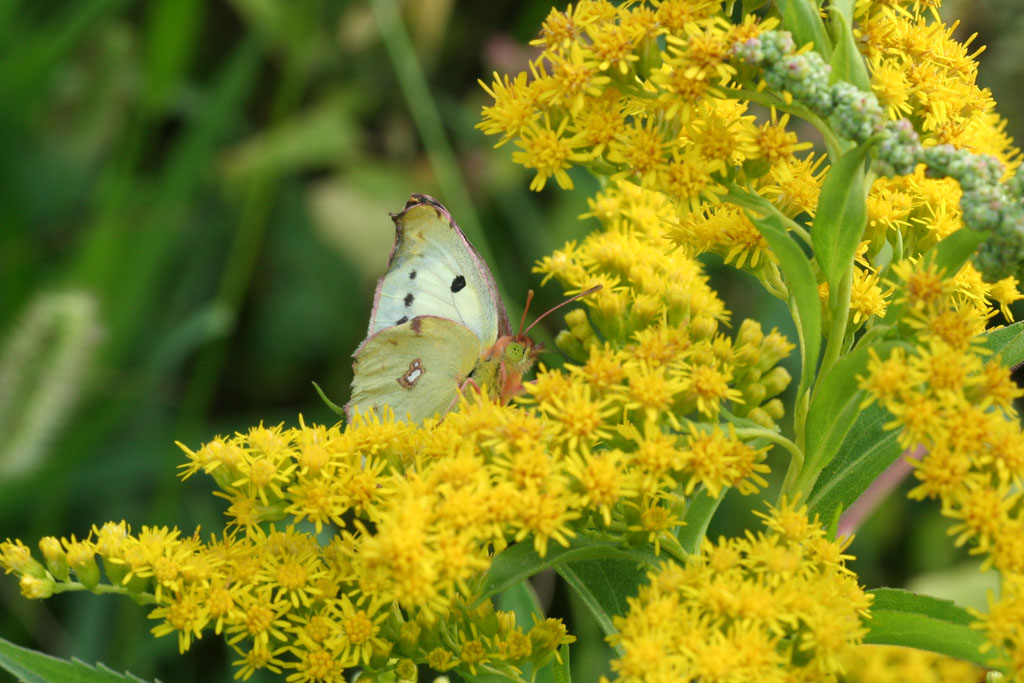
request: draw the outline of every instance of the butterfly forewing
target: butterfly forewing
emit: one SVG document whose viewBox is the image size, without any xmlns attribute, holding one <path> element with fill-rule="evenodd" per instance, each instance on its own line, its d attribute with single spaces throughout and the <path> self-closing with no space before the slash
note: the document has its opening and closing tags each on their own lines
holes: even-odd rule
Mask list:
<svg viewBox="0 0 1024 683">
<path fill-rule="evenodd" d="M 417 423 L 434 415 L 446 413 L 457 399 L 459 390 L 479 358 L 481 346 L 474 332 L 457 322 L 431 316 L 419 316 L 401 325 L 386 328 L 366 339 L 356 352 L 351 400 L 347 410 L 370 411 L 383 415 L 385 406 L 389 406 L 398 420 L 408 418 Z"/>
<path fill-rule="evenodd" d="M 486 348 L 493 344 L 500 335 L 510 334 L 508 320 L 492 277 L 486 266 L 445 209 L 434 200 L 424 195 L 413 195 L 402 213 L 393 216 L 396 227 L 396 239 L 385 274 L 378 283 L 368 337 L 388 328 L 406 323 L 418 316 L 434 316 L 451 320 L 468 328 L 477 336 L 481 347 Z"/>
</svg>

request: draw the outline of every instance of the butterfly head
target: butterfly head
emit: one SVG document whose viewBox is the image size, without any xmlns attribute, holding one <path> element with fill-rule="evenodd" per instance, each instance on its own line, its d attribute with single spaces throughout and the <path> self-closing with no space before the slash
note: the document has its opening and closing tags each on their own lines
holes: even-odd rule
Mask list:
<svg viewBox="0 0 1024 683">
<path fill-rule="evenodd" d="M 525 335 L 519 335 L 514 338 L 510 338 L 502 353 L 502 363 L 511 373 L 524 374 L 532 367 L 543 347 Z"/>
</svg>

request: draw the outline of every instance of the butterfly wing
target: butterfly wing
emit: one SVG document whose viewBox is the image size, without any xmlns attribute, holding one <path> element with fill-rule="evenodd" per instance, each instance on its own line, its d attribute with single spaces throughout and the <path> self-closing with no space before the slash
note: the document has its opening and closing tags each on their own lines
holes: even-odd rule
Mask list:
<svg viewBox="0 0 1024 683">
<path fill-rule="evenodd" d="M 412 422 L 420 423 L 423 419 L 448 412 L 457 397 L 459 389 L 478 361 L 482 348 L 476 333 L 467 327 L 454 321 L 432 316 L 418 316 L 403 324 L 385 328 L 367 338 L 356 351 L 351 399 L 346 408 L 350 418 L 355 408 L 382 414 L 385 405 L 392 408 L 397 419 L 405 419 L 407 415 Z"/>
<path fill-rule="evenodd" d="M 483 260 L 468 241 L 449 213 L 439 202 L 425 195 L 413 194 L 401 213 L 392 215 L 396 228 L 396 237 L 385 275 L 378 281 L 368 333 L 368 338 L 390 327 L 403 324 L 418 316 L 434 316 L 451 320 L 471 330 L 480 341 L 480 347 L 488 348 L 501 336 L 511 334 L 508 319 L 492 275 Z"/>
</svg>

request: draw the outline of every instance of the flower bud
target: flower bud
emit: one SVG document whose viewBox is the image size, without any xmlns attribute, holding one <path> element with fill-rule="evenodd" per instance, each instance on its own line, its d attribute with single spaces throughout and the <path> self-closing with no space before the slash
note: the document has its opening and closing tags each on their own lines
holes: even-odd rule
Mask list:
<svg viewBox="0 0 1024 683">
<path fill-rule="evenodd" d="M 54 593 L 55 583 L 51 578 L 40 578 L 26 574 L 22 576 L 19 583 L 21 594 L 28 599 L 44 599 L 49 597 Z"/>
<path fill-rule="evenodd" d="M 39 540 L 39 547 L 43 555 L 48 570 L 54 577 L 61 581 L 67 581 L 69 577 L 69 568 L 67 558 L 63 548 L 57 538 L 52 536 L 47 536 Z"/>
</svg>

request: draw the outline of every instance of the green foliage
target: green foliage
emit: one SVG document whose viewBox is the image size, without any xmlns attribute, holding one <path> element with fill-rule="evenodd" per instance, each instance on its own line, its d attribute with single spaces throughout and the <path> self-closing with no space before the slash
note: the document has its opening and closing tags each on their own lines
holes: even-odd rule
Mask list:
<svg viewBox="0 0 1024 683">
<path fill-rule="evenodd" d="M 75 659 L 70 661 L 48 656 L 32 650 L 16 646 L 6 640 L 0 639 L 0 667 L 27 683 L 63 683 L 67 682 L 84 683 L 136 683 L 143 680 L 129 674 L 119 674 L 100 664 L 94 667 Z"/>
<path fill-rule="evenodd" d="M 993 652 L 983 655 L 978 650 L 985 642 L 984 635 L 969 626 L 973 617 L 965 610 L 956 606 L 952 602 L 896 589 L 885 589 L 873 590 L 872 619 L 866 621 L 869 631 L 864 643 L 894 645 L 918 648 L 975 662 L 981 665 L 989 665 L 998 660 L 998 653 Z"/>
</svg>

